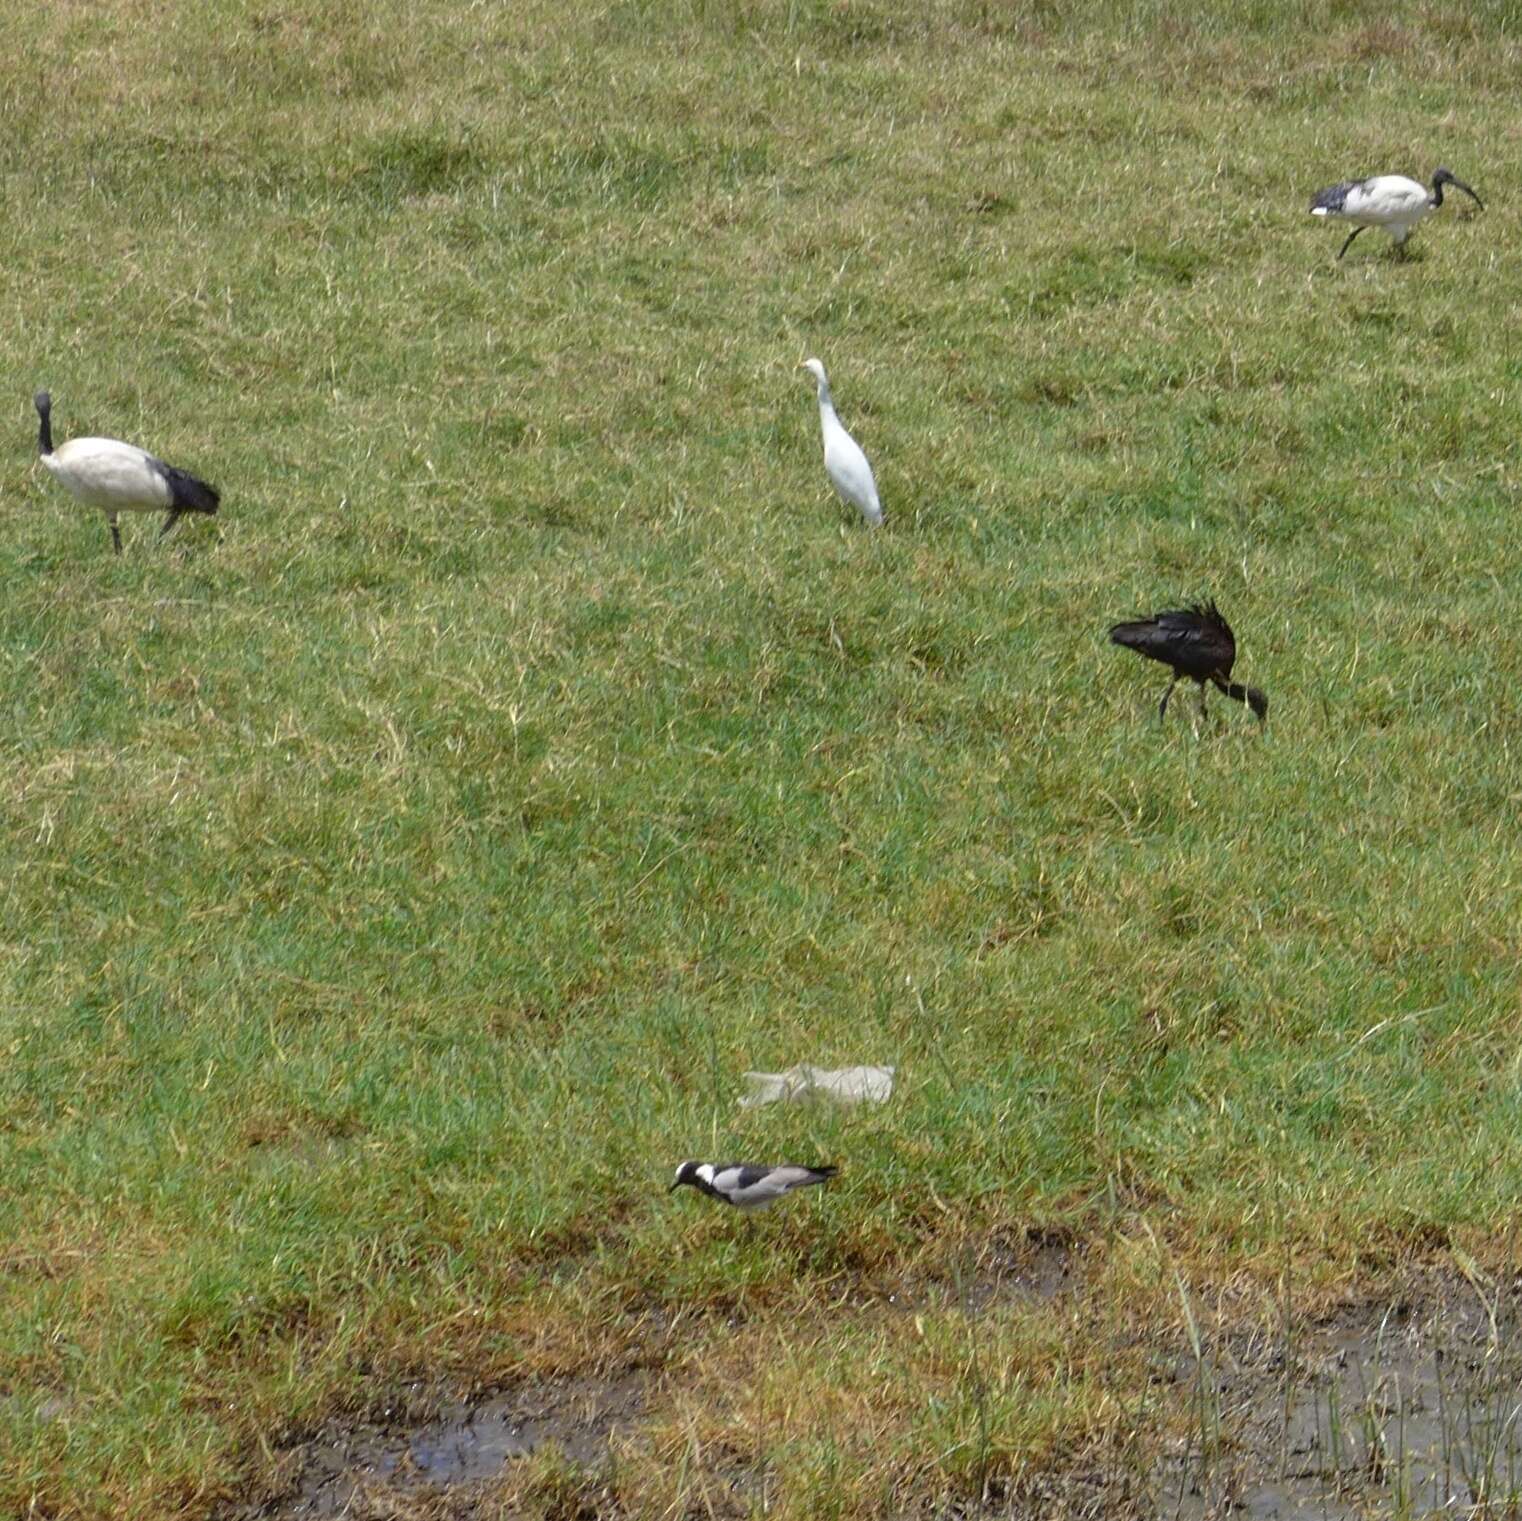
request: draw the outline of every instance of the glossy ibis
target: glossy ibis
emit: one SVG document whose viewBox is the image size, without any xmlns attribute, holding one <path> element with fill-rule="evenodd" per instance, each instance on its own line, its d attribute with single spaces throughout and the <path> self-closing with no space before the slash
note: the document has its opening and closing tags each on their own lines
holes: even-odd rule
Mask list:
<svg viewBox="0 0 1522 1521">
<path fill-rule="evenodd" d="M 1225 695 L 1250 707 L 1260 721 L 1266 720 L 1268 700 L 1262 691 L 1229 680 L 1237 651 L 1233 631 L 1212 600 L 1202 604 L 1154 613 L 1151 617 L 1114 624 L 1108 633 L 1111 641 L 1172 667 L 1173 677 L 1158 706 L 1161 721 L 1177 681 L 1188 676 L 1199 685 L 1201 717 L 1205 714 L 1206 682 L 1214 685 Z"/>
</svg>

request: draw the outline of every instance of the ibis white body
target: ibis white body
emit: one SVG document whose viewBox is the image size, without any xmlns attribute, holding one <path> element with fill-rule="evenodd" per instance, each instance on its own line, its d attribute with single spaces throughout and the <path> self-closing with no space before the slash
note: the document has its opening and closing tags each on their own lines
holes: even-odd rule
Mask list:
<svg viewBox="0 0 1522 1521">
<path fill-rule="evenodd" d="M 47 392 L 38 392 L 34 402 L 40 417 L 39 456 L 44 467 L 81 503 L 104 512 L 110 525 L 116 553 L 122 552 L 118 516 L 122 511 L 167 513 L 161 537 L 184 512 L 215 513 L 220 499 L 215 489 L 191 474 L 168 464 L 135 445 L 108 438 L 82 436 L 53 447 L 50 424 L 50 398 Z"/>
<path fill-rule="evenodd" d="M 816 379 L 823 443 L 825 469 L 832 486 L 843 500 L 857 509 L 868 524 L 874 527 L 881 525 L 883 516 L 872 470 L 864 452 L 842 425 L 835 411 L 825 370 L 821 361 L 813 358 L 804 361 L 804 366 Z"/>
<path fill-rule="evenodd" d="M 1435 173 L 1431 187 L 1403 175 L 1385 175 L 1342 182 L 1316 194 L 1310 209 L 1313 216 L 1339 219 L 1355 224 L 1338 255 L 1340 259 L 1358 233 L 1369 227 L 1379 228 L 1401 247 L 1418 223 L 1443 203 L 1443 186 L 1449 183 L 1470 196 L 1483 211 L 1483 203 L 1473 190 L 1441 166 Z"/>
<path fill-rule="evenodd" d="M 82 503 L 106 512 L 168 510 L 173 501 L 167 478 L 156 467 L 160 462 L 141 448 L 116 440 L 94 437 L 71 439 L 40 459 L 54 478 Z"/>
</svg>

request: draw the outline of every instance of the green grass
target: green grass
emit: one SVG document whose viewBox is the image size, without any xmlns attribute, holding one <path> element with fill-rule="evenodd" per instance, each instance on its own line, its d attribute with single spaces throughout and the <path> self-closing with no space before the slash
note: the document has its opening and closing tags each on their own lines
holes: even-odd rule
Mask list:
<svg viewBox="0 0 1522 1521">
<path fill-rule="evenodd" d="M 1497 1251 L 1516 1220 L 1522 924 L 1518 479 L 1517 22 L 1510 4 L 1024 5 L 985 0 L 271 7 L 224 0 L 43 10 L 5 0 L 0 271 L 11 444 L 0 464 L 3 926 L 0 947 L 0 1510 L 54 1517 L 199 1516 L 259 1468 L 259 1439 L 420 1375 L 465 1382 L 606 1363 L 649 1305 L 680 1317 L 653 1455 L 622 1470 L 628 1509 L 671 1505 L 684 1433 L 736 1403 L 791 1515 L 858 1514 L 976 1491 L 968 1433 L 992 1419 L 981 1461 L 1011 1484 L 1125 1428 L 1131 1373 L 1103 1349 L 1106 1300 L 1177 1309 L 1173 1259 L 1223 1283 L 1295 1261 L 1309 1281 L 1343 1281 L 1454 1238 Z M 848 1308 L 902 1271 L 947 1273 L 978 1241 L 1031 1226 L 1069 1230 L 1091 1254 L 1091 1350 L 1027 1307 L 990 1315 L 981 1414 L 968 1402 L 967 1327 L 954 1309 L 881 1323 Z M 148 519 L 125 524 L 126 554 L 34 464 L 30 391 L 50 386 L 57 433 L 135 438 L 219 485 L 225 510 L 156 548 Z M 1197 742 L 1182 711 L 1157 728 L 1162 672 L 1104 644 L 1110 619 L 1207 594 L 1235 621 L 1241 674 L 1270 693 L 1267 733 L 1226 703 Z M 1428 172 L 1441 160 L 1481 191 L 1484 216 L 1445 206 L 1398 260 L 1304 214 L 1313 191 L 1353 172 Z M 683 1156 L 835 1157 L 840 1181 L 759 1235 L 663 1186 Z M 735 1108 L 743 1070 L 893 1061 L 900 1092 L 872 1115 Z M 889 524 L 870 536 L 828 495 L 804 353 L 825 358 L 843 418 L 873 458 Z M 743 1346 L 704 1325 L 744 1310 Z"/>
</svg>

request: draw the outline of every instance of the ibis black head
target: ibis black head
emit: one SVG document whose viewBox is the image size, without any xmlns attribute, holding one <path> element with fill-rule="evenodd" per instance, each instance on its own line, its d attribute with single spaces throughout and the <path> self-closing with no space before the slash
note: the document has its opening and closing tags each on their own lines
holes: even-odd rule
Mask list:
<svg viewBox="0 0 1522 1521">
<path fill-rule="evenodd" d="M 1448 184 L 1463 192 L 1476 202 L 1482 211 L 1485 209 L 1482 200 L 1471 187 L 1456 177 L 1447 167 L 1439 166 L 1433 174 L 1434 205 L 1440 205 L 1442 200 L 1442 186 Z"/>
<path fill-rule="evenodd" d="M 1266 695 L 1259 689 L 1248 686 L 1245 690 L 1247 704 L 1260 722 L 1266 722 L 1268 707 L 1268 701 Z"/>
<path fill-rule="evenodd" d="M 34 405 L 40 418 L 38 440 L 39 454 L 45 456 L 52 454 L 53 448 L 50 424 L 50 413 L 51 401 L 50 394 L 45 390 L 40 390 L 34 394 Z"/>
</svg>

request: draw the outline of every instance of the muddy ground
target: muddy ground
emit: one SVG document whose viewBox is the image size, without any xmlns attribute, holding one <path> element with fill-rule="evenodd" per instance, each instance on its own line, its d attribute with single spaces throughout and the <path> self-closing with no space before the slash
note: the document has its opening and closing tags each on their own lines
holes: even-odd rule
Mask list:
<svg viewBox="0 0 1522 1521">
<path fill-rule="evenodd" d="M 1114 1463 L 1051 1474 L 1039 1492 L 958 1508 L 956 1515 L 1107 1518 L 1151 1516 L 1191 1521 L 1304 1517 L 1328 1521 L 1456 1514 L 1477 1518 L 1522 1516 L 1522 1337 L 1522 1282 L 1499 1285 L 1445 1268 L 1408 1273 L 1396 1290 L 1311 1321 L 1286 1304 L 1273 1327 L 1205 1325 L 1191 1308 L 1181 1345 L 1146 1347 L 1158 1398 L 1142 1405 L 1171 1413 L 1157 1431 L 1137 1431 Z M 362 1420 L 338 1420 L 279 1444 L 265 1495 L 223 1507 L 217 1521 L 499 1521 L 513 1464 L 551 1442 L 581 1477 L 568 1513 L 584 1521 L 616 1511 L 598 1498 L 597 1476 L 615 1440 L 635 1443 L 661 1403 L 660 1358 L 600 1375 L 527 1383 L 459 1398 L 417 1384 Z M 880 1307 L 902 1311 L 952 1296 L 975 1315 L 1012 1299 L 1054 1300 L 1082 1292 L 1083 1253 L 1067 1242 L 1045 1238 L 994 1247 L 963 1282 L 897 1284 L 875 1296 Z M 764 1486 L 739 1473 L 717 1477 L 737 1516 L 764 1511 Z"/>
</svg>

